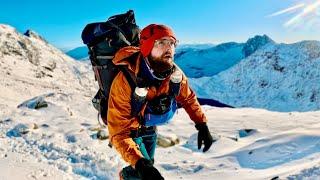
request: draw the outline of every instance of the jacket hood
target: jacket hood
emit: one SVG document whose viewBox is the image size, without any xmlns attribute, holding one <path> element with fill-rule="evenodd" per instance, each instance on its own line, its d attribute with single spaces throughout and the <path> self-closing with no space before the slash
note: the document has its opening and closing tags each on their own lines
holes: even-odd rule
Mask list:
<svg viewBox="0 0 320 180">
<path fill-rule="evenodd" d="M 139 70 L 139 66 L 142 56 L 141 58 L 140 48 L 138 47 L 132 46 L 129 46 L 119 49 L 112 60 L 115 65 L 127 65 L 129 69 L 135 73 L 137 75 Z M 138 55 L 133 58 L 128 58 L 134 55 L 135 54 L 137 54 Z"/>
</svg>

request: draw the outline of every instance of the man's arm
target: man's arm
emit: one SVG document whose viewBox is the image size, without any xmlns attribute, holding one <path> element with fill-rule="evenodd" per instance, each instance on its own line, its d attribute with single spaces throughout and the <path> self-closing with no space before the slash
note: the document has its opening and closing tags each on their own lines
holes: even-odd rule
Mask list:
<svg viewBox="0 0 320 180">
<path fill-rule="evenodd" d="M 124 160 L 134 167 L 136 163 L 139 159 L 143 157 L 138 147 L 131 137 L 130 138 L 130 133 L 133 128 L 140 126 L 136 118 L 131 116 L 131 94 L 132 92 L 129 84 L 122 72 L 119 73 L 114 80 L 111 87 L 108 103 L 108 126 L 110 137 L 111 142 L 117 151 L 120 153 Z"/>
<path fill-rule="evenodd" d="M 207 121 L 206 117 L 203 112 L 202 113 L 201 107 L 194 92 L 193 91 L 189 86 L 188 81 L 185 75 L 183 75 L 183 79 L 180 86 L 180 90 L 179 94 L 176 98 L 177 102 L 185 109 L 189 116 L 191 120 L 192 120 L 196 123 L 202 123 Z"/>
<path fill-rule="evenodd" d="M 200 149 L 202 145 L 203 143 L 204 145 L 203 152 L 205 152 L 209 150 L 213 142 L 213 139 L 208 128 L 207 123 L 206 125 L 207 120 L 204 114 L 201 109 L 201 107 L 197 99 L 195 94 L 189 86 L 188 83 L 187 78 L 183 75 L 183 80 L 180 86 L 180 92 L 178 97 L 177 95 L 177 100 L 187 112 L 189 116 L 196 124 L 195 126 L 198 131 L 198 141 L 197 139 L 198 145 L 198 149 Z"/>
</svg>

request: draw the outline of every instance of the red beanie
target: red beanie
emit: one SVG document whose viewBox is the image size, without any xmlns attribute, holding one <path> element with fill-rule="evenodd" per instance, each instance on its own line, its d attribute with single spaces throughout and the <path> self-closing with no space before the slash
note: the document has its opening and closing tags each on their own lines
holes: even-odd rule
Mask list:
<svg viewBox="0 0 320 180">
<path fill-rule="evenodd" d="M 143 56 L 143 57 L 147 57 L 151 52 L 152 49 L 154 45 L 154 41 L 158 39 L 160 39 L 164 37 L 169 36 L 175 39 L 176 39 L 174 34 L 172 30 L 168 27 L 164 25 L 154 24 L 150 24 L 141 31 L 140 36 L 140 49 Z"/>
</svg>

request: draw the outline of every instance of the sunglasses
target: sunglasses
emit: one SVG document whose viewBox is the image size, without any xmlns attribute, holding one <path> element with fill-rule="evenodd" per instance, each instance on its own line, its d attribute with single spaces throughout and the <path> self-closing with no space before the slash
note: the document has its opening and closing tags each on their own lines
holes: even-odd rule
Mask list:
<svg viewBox="0 0 320 180">
<path fill-rule="evenodd" d="M 160 40 L 155 40 L 154 45 L 155 47 L 162 48 L 169 46 L 171 48 L 176 48 L 178 43 L 179 42 L 174 40 L 168 39 L 158 39 Z"/>
</svg>

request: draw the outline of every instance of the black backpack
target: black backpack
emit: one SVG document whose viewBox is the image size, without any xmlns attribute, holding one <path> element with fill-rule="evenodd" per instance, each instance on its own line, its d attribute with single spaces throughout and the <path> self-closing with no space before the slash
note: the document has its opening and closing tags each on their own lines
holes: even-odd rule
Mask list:
<svg viewBox="0 0 320 180">
<path fill-rule="evenodd" d="M 107 116 L 108 100 L 110 88 L 113 80 L 120 70 L 122 71 L 126 77 L 132 89 L 136 87 L 136 81 L 131 73 L 126 69 L 128 68 L 124 66 L 122 67 L 114 65 L 112 61 L 115 53 L 120 49 L 127 46 L 139 46 L 139 36 L 140 30 L 135 21 L 134 12 L 131 10 L 123 14 L 115 15 L 111 17 L 105 22 L 101 22 L 93 23 L 86 25 L 82 32 L 82 39 L 84 44 L 86 44 L 89 50 L 89 55 L 95 76 L 95 78 L 98 82 L 99 86 L 99 90 L 98 91 L 92 100 L 93 105 L 99 112 L 102 118 L 104 123 L 107 124 Z"/>
</svg>

